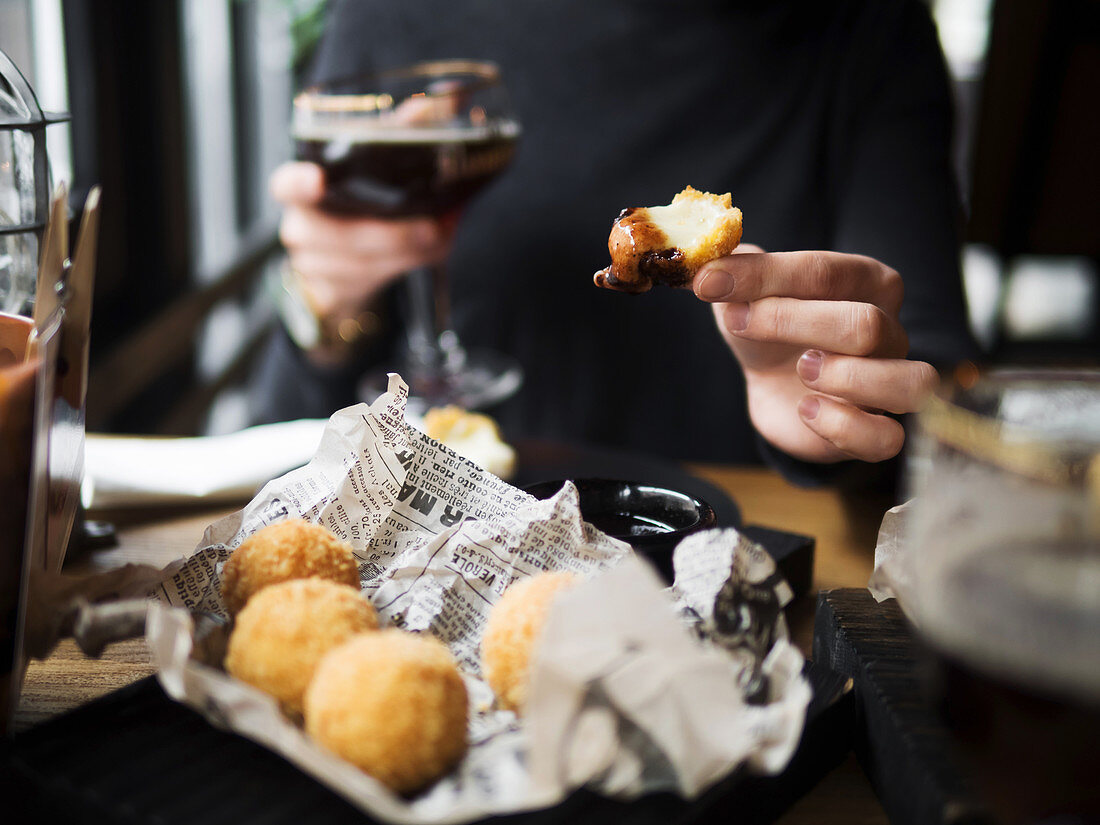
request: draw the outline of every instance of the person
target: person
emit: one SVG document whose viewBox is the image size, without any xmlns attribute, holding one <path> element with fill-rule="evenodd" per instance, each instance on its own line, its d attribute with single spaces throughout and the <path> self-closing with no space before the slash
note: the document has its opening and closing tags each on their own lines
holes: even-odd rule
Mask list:
<svg viewBox="0 0 1100 825">
<path fill-rule="evenodd" d="M 757 2 L 694 0 L 672 5 L 649 0 L 519 2 L 416 0 L 399 3 L 336 2 L 314 64 L 314 79 L 331 78 L 438 57 L 472 56 L 499 64 L 524 130 L 514 164 L 468 205 L 457 225 L 427 218 L 390 221 L 335 216 L 317 208 L 325 184 L 319 167 L 291 162 L 274 172 L 270 191 L 285 208 L 280 236 L 316 310 L 331 321 L 386 304 L 402 273 L 415 266 L 448 260 L 455 327 L 465 345 L 498 349 L 519 358 L 527 376 L 519 394 L 492 410 L 509 437 L 537 436 L 636 449 L 686 460 L 777 464 L 798 481 L 816 481 L 838 472 L 814 466 L 883 461 L 899 454 L 905 437 L 898 416 L 915 410 L 936 381 L 936 370 L 976 355 L 967 326 L 958 259 L 960 213 L 951 162 L 952 115 L 947 77 L 934 26 L 920 0 L 864 0 Z M 744 214 L 745 242 L 731 255 L 704 266 L 688 291 L 658 288 L 636 297 L 595 289 L 591 272 L 607 264 L 607 228 L 623 207 L 661 204 L 688 184 L 705 191 L 730 192 Z M 354 401 L 357 377 L 393 350 L 393 328 L 352 353 L 300 352 L 285 334 L 276 335 L 258 373 L 255 396 L 258 421 L 324 414 Z"/>
</svg>

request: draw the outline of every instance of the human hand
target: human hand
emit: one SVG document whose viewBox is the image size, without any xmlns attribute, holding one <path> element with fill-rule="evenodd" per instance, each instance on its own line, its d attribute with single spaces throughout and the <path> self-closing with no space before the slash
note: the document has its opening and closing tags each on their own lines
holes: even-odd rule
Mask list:
<svg viewBox="0 0 1100 825">
<path fill-rule="evenodd" d="M 406 272 L 417 267 L 440 264 L 446 259 L 453 235 L 454 221 L 425 218 L 392 219 L 337 215 L 319 208 L 324 189 L 324 172 L 318 165 L 302 162 L 290 162 L 277 167 L 269 181 L 271 195 L 285 207 L 279 230 L 280 239 L 287 251 L 292 271 L 296 273 L 312 309 L 319 318 L 353 317 L 369 305 L 384 287 Z"/>
<path fill-rule="evenodd" d="M 755 427 L 768 442 L 801 460 L 831 462 L 854 458 L 875 463 L 899 454 L 905 437 L 901 424 L 883 413 L 914 412 L 939 380 L 935 369 L 927 363 L 907 360 L 908 338 L 898 319 L 903 293 L 902 278 L 893 270 L 869 257 L 831 252 L 768 252 L 744 243 L 733 254 L 706 264 L 693 280 L 693 290 L 699 299 L 712 303 L 718 328 L 744 371 L 750 415 Z"/>
</svg>

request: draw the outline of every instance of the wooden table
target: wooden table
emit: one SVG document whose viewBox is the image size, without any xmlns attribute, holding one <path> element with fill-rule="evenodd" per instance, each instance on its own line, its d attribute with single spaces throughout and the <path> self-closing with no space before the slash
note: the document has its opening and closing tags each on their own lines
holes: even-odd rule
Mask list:
<svg viewBox="0 0 1100 825">
<path fill-rule="evenodd" d="M 833 489 L 807 490 L 794 487 L 769 470 L 693 464 L 689 469 L 727 492 L 740 506 L 744 521 L 815 536 L 817 541 L 814 580 L 815 590 L 865 586 L 871 571 L 878 524 L 888 502 L 864 497 L 852 501 Z M 47 660 L 32 662 L 26 676 L 20 707 L 12 723 L 15 733 L 151 674 L 153 670 L 142 640 L 113 644 L 99 660 L 88 659 L 70 642 L 63 642 Z M 163 564 L 192 552 L 207 525 L 234 508 L 205 509 L 173 515 L 127 512 L 95 514 L 113 520 L 119 528 L 119 547 L 85 555 L 66 566 L 72 572 L 92 572 L 131 562 Z M 886 817 L 859 765 L 851 757 L 782 817 L 781 825 L 801 825 L 805 823 L 887 823 Z M 794 635 L 803 652 L 809 653 L 812 634 L 814 599 L 808 598 L 792 606 L 789 616 Z"/>
</svg>

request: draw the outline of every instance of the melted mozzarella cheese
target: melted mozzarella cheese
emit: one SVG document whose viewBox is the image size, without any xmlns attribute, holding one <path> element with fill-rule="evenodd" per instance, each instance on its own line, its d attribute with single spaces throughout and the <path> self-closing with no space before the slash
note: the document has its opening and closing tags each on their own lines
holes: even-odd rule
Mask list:
<svg viewBox="0 0 1100 825">
<path fill-rule="evenodd" d="M 646 211 L 648 219 L 662 231 L 668 240 L 668 245 L 683 249 L 691 249 L 702 243 L 707 236 L 711 234 L 727 210 L 721 206 L 699 199 L 685 199 L 665 206 L 648 207 Z"/>
</svg>

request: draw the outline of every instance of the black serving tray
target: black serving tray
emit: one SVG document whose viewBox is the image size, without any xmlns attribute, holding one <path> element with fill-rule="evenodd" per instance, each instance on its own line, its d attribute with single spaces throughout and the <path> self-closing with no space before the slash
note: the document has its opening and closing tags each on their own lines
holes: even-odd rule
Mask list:
<svg viewBox="0 0 1100 825">
<path fill-rule="evenodd" d="M 234 733 L 215 728 L 189 708 L 168 698 L 152 676 L 36 727 L 0 745 L 0 796 L 11 823 L 72 823 L 76 825 L 293 825 L 338 825 L 376 821 L 274 753 Z M 814 693 L 801 743 L 788 768 L 775 778 L 735 773 L 692 802 L 667 793 L 649 795 L 632 802 L 618 802 L 581 789 L 553 808 L 485 821 L 526 825 L 565 822 L 574 825 L 620 822 L 632 825 L 715 822 L 770 823 L 844 759 L 850 748 L 853 711 L 851 681 L 811 662 L 806 668 Z"/>
<path fill-rule="evenodd" d="M 168 698 L 152 676 L 24 732 L 11 740 L 0 740 L 0 806 L 4 822 L 88 825 L 277 825 L 362 823 L 374 820 L 276 754 L 236 734 L 213 727 L 191 709 Z M 845 758 L 852 745 L 854 710 L 851 680 L 818 663 L 806 664 L 813 695 L 800 745 L 788 768 L 775 778 L 735 773 L 690 803 L 672 794 L 653 794 L 632 802 L 619 802 L 582 789 L 551 809 L 487 820 L 496 823 L 594 825 L 614 821 L 635 825 L 714 822 L 767 823 L 775 819 Z M 681 490 L 709 502 L 716 512 L 719 527 L 736 527 L 770 551 L 797 597 L 811 588 L 814 538 L 743 523 L 738 505 L 720 489 L 669 461 L 633 453 L 552 442 L 517 443 L 520 470 L 513 482 L 519 486 L 554 478 L 605 477 L 639 481 Z"/>
</svg>

